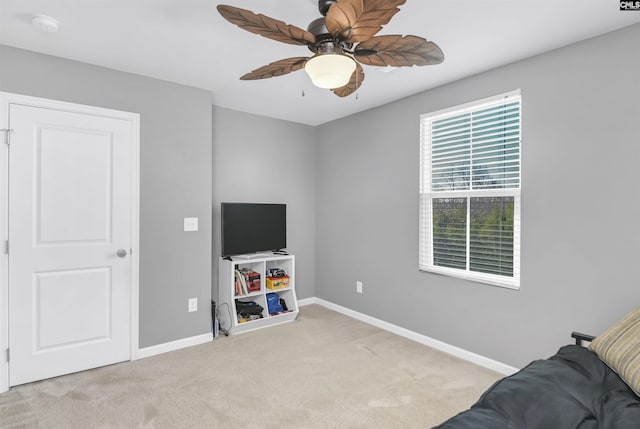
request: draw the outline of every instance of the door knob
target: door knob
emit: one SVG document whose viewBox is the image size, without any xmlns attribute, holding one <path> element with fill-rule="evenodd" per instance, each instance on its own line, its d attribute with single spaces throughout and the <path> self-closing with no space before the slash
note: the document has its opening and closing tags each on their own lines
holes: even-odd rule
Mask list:
<svg viewBox="0 0 640 429">
<path fill-rule="evenodd" d="M 116 254 L 117 254 L 118 257 L 123 258 L 127 255 L 127 251 L 124 249 L 119 249 Z"/>
</svg>

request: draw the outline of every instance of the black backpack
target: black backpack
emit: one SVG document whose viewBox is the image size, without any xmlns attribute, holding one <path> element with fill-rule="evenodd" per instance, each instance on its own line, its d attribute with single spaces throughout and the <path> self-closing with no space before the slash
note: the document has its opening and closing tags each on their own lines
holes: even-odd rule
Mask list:
<svg viewBox="0 0 640 429">
<path fill-rule="evenodd" d="M 236 306 L 237 314 L 243 317 L 248 318 L 251 316 L 258 316 L 262 318 L 263 307 L 253 301 L 246 301 L 248 302 L 236 300 Z"/>
</svg>

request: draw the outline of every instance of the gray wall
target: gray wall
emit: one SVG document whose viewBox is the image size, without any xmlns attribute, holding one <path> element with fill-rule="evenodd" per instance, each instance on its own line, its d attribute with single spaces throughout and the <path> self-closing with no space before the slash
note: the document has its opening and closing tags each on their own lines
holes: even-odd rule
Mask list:
<svg viewBox="0 0 640 429">
<path fill-rule="evenodd" d="M 212 182 L 211 117 L 211 94 L 207 91 L 12 48 L 0 45 L 0 91 L 9 92 L 140 113 L 141 125 L 140 164 L 140 348 L 210 332 L 211 262 L 211 220 L 210 201 Z M 194 233 L 182 233 L 183 217 L 198 217 L 200 230 Z M 187 313 L 187 299 L 196 296 L 199 302 L 199 312 Z"/>
<path fill-rule="evenodd" d="M 315 264 L 315 143 L 316 137 L 315 128 L 291 122 L 268 118 L 222 108 L 214 107 L 213 114 L 214 185 L 213 192 L 213 261 L 214 283 L 217 278 L 218 262 L 221 254 L 220 237 L 220 202 L 258 202 L 287 204 L 287 249 L 296 256 L 296 290 L 298 299 L 314 296 Z M 214 296 L 218 293 L 214 287 Z"/>
<path fill-rule="evenodd" d="M 569 342 L 571 330 L 597 334 L 639 304 L 640 207 L 637 173 L 640 156 L 640 57 L 629 48 L 629 40 L 640 40 L 640 24 L 444 86 L 394 103 L 321 126 L 318 130 L 317 163 L 316 296 L 514 366 L 523 366 L 531 360 L 552 354 L 558 347 Z M 522 268 L 521 291 L 515 291 L 418 271 L 418 226 L 419 115 L 519 88 L 523 91 L 522 188 Z M 364 281 L 364 294 L 355 293 L 355 280 Z"/>
<path fill-rule="evenodd" d="M 640 302 L 640 290 L 635 283 L 640 273 L 635 257 L 640 253 L 640 225 L 635 221 L 640 214 L 635 173 L 640 150 L 636 118 L 640 117 L 640 57 L 630 54 L 628 40 L 640 40 L 640 24 L 498 69 L 315 128 L 218 108 L 211 109 L 211 96 L 206 91 L 1 46 L 0 90 L 141 113 L 140 346 L 144 347 L 209 332 L 208 300 L 217 283 L 217 259 L 219 255 L 219 202 L 224 201 L 285 202 L 288 206 L 288 248 L 297 255 L 298 298 L 316 296 L 515 366 L 549 354 L 568 342 L 571 329 L 597 334 Z M 522 283 L 520 292 L 417 271 L 419 115 L 517 88 L 523 91 Z M 182 233 L 182 217 L 200 217 L 199 233 Z M 187 314 L 187 298 L 199 297 L 201 311 Z M 355 294 L 355 280 L 364 281 L 364 295 Z"/>
</svg>

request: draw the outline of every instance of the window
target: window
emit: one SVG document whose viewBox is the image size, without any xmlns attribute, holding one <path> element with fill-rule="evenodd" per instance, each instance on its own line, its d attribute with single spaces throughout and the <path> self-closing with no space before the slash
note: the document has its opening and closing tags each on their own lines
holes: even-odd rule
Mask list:
<svg viewBox="0 0 640 429">
<path fill-rule="evenodd" d="M 519 90 L 514 92 L 421 116 L 420 207 L 420 232 L 419 269 L 516 289 L 519 288 L 520 270 L 520 189 L 521 103 Z"/>
</svg>

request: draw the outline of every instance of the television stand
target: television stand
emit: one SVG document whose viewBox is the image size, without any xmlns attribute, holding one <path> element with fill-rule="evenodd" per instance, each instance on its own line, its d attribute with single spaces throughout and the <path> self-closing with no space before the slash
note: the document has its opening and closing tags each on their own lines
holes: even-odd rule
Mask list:
<svg viewBox="0 0 640 429">
<path fill-rule="evenodd" d="M 295 255 L 280 255 L 273 253 L 268 254 L 257 254 L 243 255 L 219 259 L 219 295 L 218 318 L 220 326 L 231 334 L 241 333 L 277 324 L 295 320 L 299 312 L 295 288 Z M 246 270 L 260 274 L 259 290 L 245 292 L 242 287 L 236 288 L 235 274 L 236 270 L 241 271 Z M 254 302 L 263 308 L 261 315 L 256 318 L 247 319 L 239 318 L 237 314 L 237 301 L 244 302 Z M 267 270 L 277 268 L 284 270 L 289 277 L 288 284 L 284 285 L 269 281 L 269 285 L 275 289 L 267 287 L 266 275 Z M 267 296 L 270 292 L 278 294 L 278 300 L 282 299 L 286 306 L 286 310 L 271 315 L 268 311 Z"/>
</svg>

